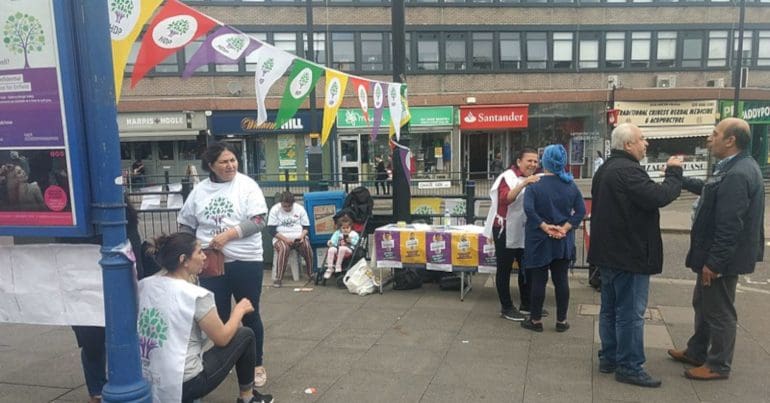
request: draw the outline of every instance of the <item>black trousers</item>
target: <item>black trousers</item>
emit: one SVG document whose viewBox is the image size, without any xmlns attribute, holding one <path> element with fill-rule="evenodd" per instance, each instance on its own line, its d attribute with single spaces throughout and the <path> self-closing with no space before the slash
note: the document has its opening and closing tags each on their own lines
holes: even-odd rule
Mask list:
<svg viewBox="0 0 770 403">
<path fill-rule="evenodd" d="M 525 271 L 522 268 L 522 260 L 524 252 L 523 248 L 512 249 L 506 248 L 506 236 L 504 228 L 501 232 L 499 228 L 493 228 L 493 234 L 496 252 L 496 274 L 495 279 L 497 291 L 502 310 L 513 309 L 513 304 L 510 289 L 510 278 L 514 260 L 519 264 L 518 283 L 521 308 L 525 310 L 529 310 L 530 292 L 531 285 L 527 280 Z"/>
</svg>

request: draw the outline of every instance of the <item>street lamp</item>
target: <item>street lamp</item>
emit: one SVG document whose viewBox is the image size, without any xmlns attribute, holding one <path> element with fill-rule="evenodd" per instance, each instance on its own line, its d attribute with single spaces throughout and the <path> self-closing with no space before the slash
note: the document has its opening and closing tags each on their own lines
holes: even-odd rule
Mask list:
<svg viewBox="0 0 770 403">
<path fill-rule="evenodd" d="M 737 55 L 735 62 L 734 60 L 733 82 L 734 88 L 733 111 L 733 117 L 738 117 L 739 109 L 740 90 L 742 83 L 742 75 L 741 73 L 742 69 L 743 47 L 744 22 L 745 18 L 745 0 L 741 0 L 740 4 L 738 44 Z"/>
<path fill-rule="evenodd" d="M 404 147 L 392 147 L 393 187 L 393 200 L 392 205 L 395 221 L 411 221 L 410 204 L 411 195 L 409 183 L 401 155 L 405 153 L 404 158 L 408 158 L 407 152 L 409 145 L 409 123 L 401 128 L 399 144 Z M 393 0 L 391 9 L 392 25 L 393 80 L 400 83 L 404 83 L 406 70 L 405 23 L 405 9 L 404 0 Z M 393 122 L 395 126 L 401 122 Z"/>
</svg>

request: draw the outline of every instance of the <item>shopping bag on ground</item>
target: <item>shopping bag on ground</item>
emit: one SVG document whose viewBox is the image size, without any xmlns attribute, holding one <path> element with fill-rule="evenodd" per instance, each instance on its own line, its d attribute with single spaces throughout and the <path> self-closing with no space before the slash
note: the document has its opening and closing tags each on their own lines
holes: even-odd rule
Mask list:
<svg viewBox="0 0 770 403">
<path fill-rule="evenodd" d="M 352 266 L 346 273 L 343 279 L 343 281 L 349 292 L 363 296 L 373 293 L 378 286 L 373 272 L 369 266 L 365 258 L 362 258 Z"/>
</svg>

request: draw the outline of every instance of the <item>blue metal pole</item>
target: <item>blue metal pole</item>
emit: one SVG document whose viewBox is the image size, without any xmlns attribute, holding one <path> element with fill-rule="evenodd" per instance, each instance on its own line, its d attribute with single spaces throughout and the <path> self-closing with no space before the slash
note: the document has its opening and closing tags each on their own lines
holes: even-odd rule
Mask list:
<svg viewBox="0 0 770 403">
<path fill-rule="evenodd" d="M 106 345 L 108 357 L 108 382 L 102 393 L 104 402 L 151 402 L 151 393 L 149 385 L 142 377 L 136 325 L 137 307 L 135 280 L 131 261 L 120 253 L 110 252 L 118 245 L 126 241 L 125 212 L 121 184 L 117 181 L 121 176 L 118 135 L 107 2 L 103 0 L 78 0 L 73 3 L 77 54 L 80 73 L 79 77 L 83 101 L 83 109 L 91 183 L 94 219 L 94 223 L 101 228 L 103 237 L 101 266 L 103 277 L 106 335 Z"/>
</svg>

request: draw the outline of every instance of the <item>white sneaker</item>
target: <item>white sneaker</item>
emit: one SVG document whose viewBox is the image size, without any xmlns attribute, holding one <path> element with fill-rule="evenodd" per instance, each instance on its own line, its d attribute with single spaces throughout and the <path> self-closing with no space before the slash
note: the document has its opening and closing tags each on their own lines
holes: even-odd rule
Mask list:
<svg viewBox="0 0 770 403">
<path fill-rule="evenodd" d="M 265 385 L 267 380 L 266 371 L 266 370 L 263 365 L 255 368 L 255 372 L 254 381 L 255 387 L 261 387 Z"/>
<path fill-rule="evenodd" d="M 326 270 L 323 276 L 325 280 L 326 279 L 330 279 L 331 278 L 333 273 L 333 269 L 330 268 Z"/>
</svg>

